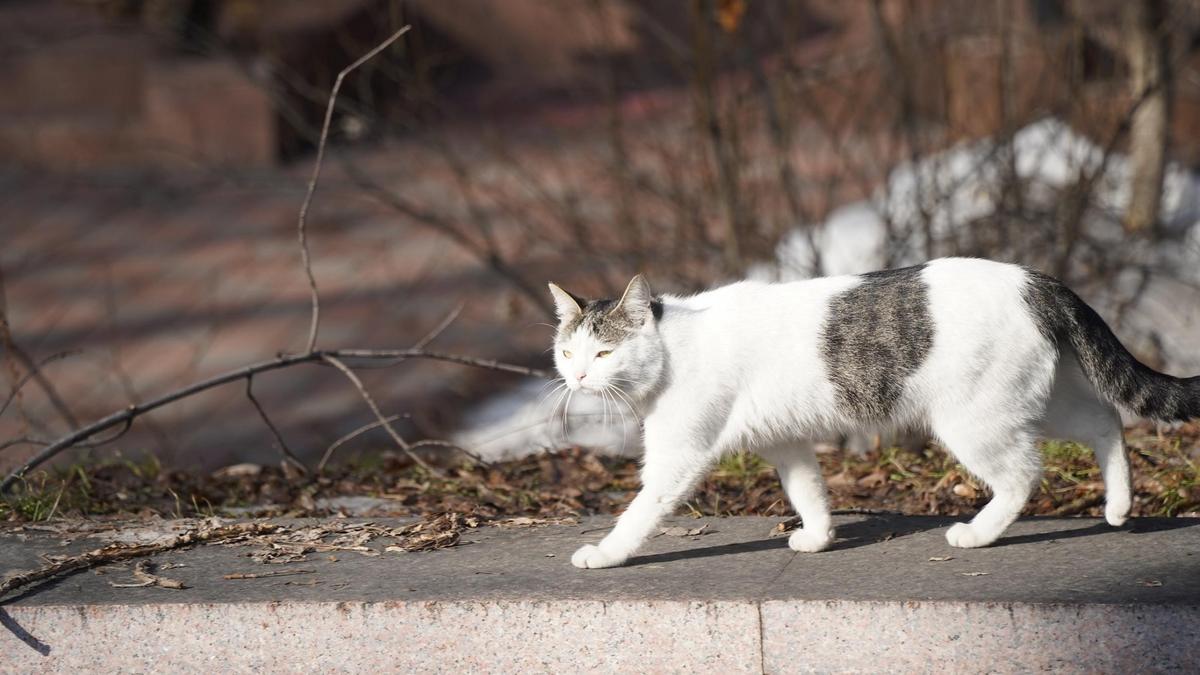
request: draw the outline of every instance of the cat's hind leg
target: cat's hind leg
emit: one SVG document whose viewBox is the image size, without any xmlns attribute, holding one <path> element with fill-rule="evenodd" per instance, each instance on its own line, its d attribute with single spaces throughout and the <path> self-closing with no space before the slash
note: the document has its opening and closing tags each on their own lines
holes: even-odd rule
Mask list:
<svg viewBox="0 0 1200 675">
<path fill-rule="evenodd" d="M 1042 425 L 1044 438 L 1074 441 L 1092 449 L 1102 472 L 1106 493 L 1105 518 L 1111 526 L 1120 526 L 1126 522 L 1132 505 L 1132 494 L 1130 468 L 1125 446 L 1121 418 L 1115 406 L 1099 396 L 1083 374 L 1073 356 L 1061 359 L 1053 390 Z"/>
<path fill-rule="evenodd" d="M 981 425 L 955 421 L 951 423 L 934 424 L 934 432 L 967 470 L 991 488 L 994 498 L 968 523 L 956 523 L 946 532 L 949 545 L 961 548 L 974 548 L 990 545 L 1016 520 L 1041 476 L 1040 458 L 1032 431 L 1022 427 L 981 428 Z"/>
<path fill-rule="evenodd" d="M 759 449 L 757 453 L 776 468 L 784 490 L 793 507 L 802 520 L 802 528 L 795 531 L 789 538 L 789 548 L 799 552 L 817 552 L 826 549 L 835 538 L 829 511 L 826 486 L 822 477 L 819 463 L 810 443 L 798 443 L 793 445 L 778 445 Z"/>
</svg>

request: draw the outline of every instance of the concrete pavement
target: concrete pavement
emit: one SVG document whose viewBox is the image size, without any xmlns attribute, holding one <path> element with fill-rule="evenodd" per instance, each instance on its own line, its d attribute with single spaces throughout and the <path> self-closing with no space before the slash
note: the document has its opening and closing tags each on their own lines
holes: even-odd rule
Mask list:
<svg viewBox="0 0 1200 675">
<path fill-rule="evenodd" d="M 8 673 L 74 670 L 191 671 L 430 671 L 801 672 L 1023 671 L 1048 669 L 1071 672 L 1188 671 L 1200 663 L 1200 519 L 1139 519 L 1118 531 L 1097 520 L 1039 518 L 1019 521 L 997 547 L 975 550 L 953 550 L 944 543 L 944 518 L 851 515 L 838 517 L 839 543 L 821 554 L 794 554 L 784 538 L 769 536 L 777 520 L 761 518 L 677 519 L 676 526 L 709 526 L 701 536 L 658 536 L 624 569 L 580 571 L 570 566 L 569 556 L 580 543 L 598 541 L 612 519 L 588 518 L 578 524 L 516 529 L 486 527 L 467 532 L 458 547 L 423 553 L 384 552 L 385 539 L 369 543 L 380 555 L 309 553 L 304 561 L 268 566 L 250 560 L 247 547 L 208 546 L 160 554 L 153 561 L 189 588 L 115 588 L 109 581 L 130 581 L 128 570 L 78 573 L 4 600 L 0 608 L 0 669 Z M 33 532 L 0 536 L 0 570 L 38 567 L 40 554 L 95 548 L 96 540 L 61 545 L 57 536 Z M 224 574 L 306 570 L 290 576 L 227 580 Z"/>
</svg>

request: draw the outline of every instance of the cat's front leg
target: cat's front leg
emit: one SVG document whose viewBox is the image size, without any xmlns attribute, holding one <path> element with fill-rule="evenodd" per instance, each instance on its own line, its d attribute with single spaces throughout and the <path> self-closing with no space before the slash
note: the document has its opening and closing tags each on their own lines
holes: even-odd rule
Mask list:
<svg viewBox="0 0 1200 675">
<path fill-rule="evenodd" d="M 672 514 L 679 503 L 689 495 L 711 466 L 713 459 L 710 453 L 688 449 L 688 445 L 653 444 L 648 433 L 645 465 L 642 471 L 643 488 L 619 518 L 613 530 L 597 545 L 586 545 L 578 549 L 572 557 L 572 564 L 584 570 L 620 566 L 655 532 L 663 518 Z"/>
</svg>

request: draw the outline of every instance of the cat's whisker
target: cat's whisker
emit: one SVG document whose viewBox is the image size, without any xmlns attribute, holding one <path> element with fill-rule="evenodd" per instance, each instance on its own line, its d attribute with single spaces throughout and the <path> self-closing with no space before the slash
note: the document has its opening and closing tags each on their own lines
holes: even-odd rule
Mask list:
<svg viewBox="0 0 1200 675">
<path fill-rule="evenodd" d="M 549 397 L 559 392 L 567 387 L 565 380 L 557 385 L 554 389 L 540 397 L 534 407 L 535 410 L 541 407 Z"/>
<path fill-rule="evenodd" d="M 620 416 L 621 423 L 622 441 L 620 453 L 621 455 L 625 455 L 628 434 L 626 425 L 625 414 L 618 406 L 617 411 Z M 606 389 L 611 389 L 613 393 L 616 393 L 616 389 L 611 385 L 606 385 Z M 614 396 L 614 406 L 617 399 Z"/>
<path fill-rule="evenodd" d="M 540 391 L 544 391 L 548 387 L 557 383 L 565 384 L 565 377 L 556 377 L 545 382 L 540 389 Z"/>
<path fill-rule="evenodd" d="M 564 443 L 569 443 L 568 430 L 568 424 L 569 406 L 573 396 L 574 391 L 568 389 L 565 403 L 562 410 L 562 432 Z"/>
<path fill-rule="evenodd" d="M 645 383 L 640 380 L 632 379 L 633 378 L 612 377 L 607 378 L 611 381 L 616 381 L 629 382 L 636 385 L 641 385 Z"/>
<path fill-rule="evenodd" d="M 623 411 L 621 412 L 622 420 L 622 443 L 621 452 L 622 456 L 625 453 L 628 440 L 628 431 L 625 425 L 625 416 Z M 640 430 L 640 421 L 638 427 Z M 628 404 L 625 405 L 628 407 Z M 636 419 L 636 412 L 635 417 Z"/>
<path fill-rule="evenodd" d="M 541 409 L 546 402 L 552 397 L 556 397 L 553 404 L 547 412 L 547 422 L 551 421 L 552 418 L 563 398 L 566 387 L 565 384 L 558 387 L 541 397 L 535 404 L 533 408 L 535 412 Z"/>
<path fill-rule="evenodd" d="M 601 413 L 600 414 L 602 427 L 607 427 L 608 423 L 608 402 L 602 390 L 597 390 L 596 392 L 599 396 L 602 407 Z"/>
<path fill-rule="evenodd" d="M 627 392 L 625 392 L 614 386 L 613 388 L 613 392 L 621 397 L 622 400 L 640 424 L 642 420 Z"/>
<path fill-rule="evenodd" d="M 551 410 L 547 413 L 546 424 L 549 428 L 548 431 L 552 438 L 552 427 L 554 415 L 559 412 L 561 404 L 568 394 L 568 391 L 565 386 L 562 390 L 555 390 L 560 392 L 559 393 Z"/>
<path fill-rule="evenodd" d="M 611 377 L 608 379 L 612 382 L 620 383 L 627 387 L 639 388 L 645 385 L 643 381 L 626 378 L 621 378 Z"/>
<path fill-rule="evenodd" d="M 560 383 L 556 385 L 551 382 L 548 386 L 544 386 L 539 390 L 535 404 L 535 408 L 540 407 L 548 397 L 556 393 L 561 387 L 565 386 L 565 383 Z"/>
</svg>

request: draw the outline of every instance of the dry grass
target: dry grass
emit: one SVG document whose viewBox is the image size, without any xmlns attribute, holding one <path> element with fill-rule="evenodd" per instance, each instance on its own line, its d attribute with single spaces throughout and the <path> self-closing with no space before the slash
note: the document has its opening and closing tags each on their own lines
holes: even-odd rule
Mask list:
<svg viewBox="0 0 1200 675">
<path fill-rule="evenodd" d="M 167 469 L 151 458 L 144 461 L 115 460 L 92 466 L 79 465 L 37 473 L 16 489 L 8 502 L 0 502 L 0 519 L 18 523 L 84 517 L 162 516 L 179 518 L 226 514 L 331 515 L 339 510 L 324 499 L 361 495 L 374 498 L 377 514 L 424 515 L 453 512 L 489 517 L 560 517 L 619 512 L 639 488 L 635 461 L 603 458 L 577 448 L 487 467 L 469 464 L 447 467 L 440 478 L 403 457 L 385 452 L 332 470 L 314 478 L 298 478 L 276 468 L 245 465 L 209 474 Z M 820 455 L 834 508 L 887 510 L 913 514 L 963 515 L 973 513 L 988 500 L 987 492 L 944 452 L 936 448 L 908 451 L 892 448 L 859 456 L 839 451 Z M 1171 516 L 1200 514 L 1195 457 L 1200 451 L 1200 425 L 1192 424 L 1161 434 L 1146 425 L 1126 430 L 1135 486 L 1134 516 Z M 683 510 L 698 515 L 792 515 L 772 468 L 753 455 L 739 454 L 725 458 Z M 1046 443 L 1046 468 L 1041 486 L 1025 509 L 1027 514 L 1101 516 L 1104 487 L 1090 451 L 1074 444 Z"/>
</svg>

